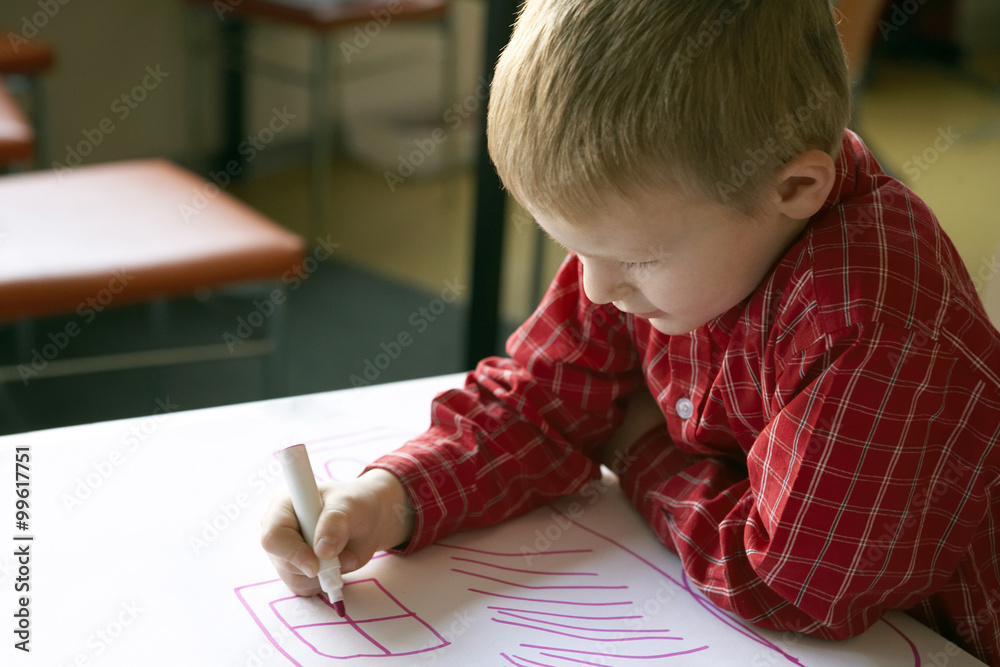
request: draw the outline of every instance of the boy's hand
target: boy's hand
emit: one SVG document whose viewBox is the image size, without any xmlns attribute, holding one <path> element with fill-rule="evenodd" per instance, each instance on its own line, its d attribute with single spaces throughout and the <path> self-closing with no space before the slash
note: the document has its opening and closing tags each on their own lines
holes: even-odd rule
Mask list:
<svg viewBox="0 0 1000 667">
<path fill-rule="evenodd" d="M 369 561 L 375 552 L 400 545 L 411 540 L 413 528 L 413 512 L 407 493 L 396 477 L 385 470 L 374 469 L 353 480 L 319 485 L 323 507 L 315 532 L 316 542 L 315 549 L 303 540 L 290 498 L 287 494 L 274 499 L 263 517 L 261 544 L 268 553 L 278 573 L 292 591 L 298 595 L 309 596 L 319 593 L 320 589 L 316 575 L 319 558 L 328 559 L 339 556 L 342 574 L 356 570 Z"/>
<path fill-rule="evenodd" d="M 661 409 L 644 384 L 635 394 L 630 397 L 624 422 L 600 451 L 600 462 L 616 474 L 621 474 L 628 465 L 627 450 L 642 436 L 655 427 L 665 424 L 665 418 Z"/>
</svg>

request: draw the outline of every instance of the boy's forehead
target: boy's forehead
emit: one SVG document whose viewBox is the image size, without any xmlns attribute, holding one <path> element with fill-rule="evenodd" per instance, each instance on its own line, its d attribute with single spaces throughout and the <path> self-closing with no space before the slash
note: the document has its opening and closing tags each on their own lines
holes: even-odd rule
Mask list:
<svg viewBox="0 0 1000 667">
<path fill-rule="evenodd" d="M 615 193 L 597 197 L 597 203 L 583 207 L 575 207 L 563 210 L 550 211 L 528 204 L 523 206 L 545 230 L 550 227 L 587 229 L 598 232 L 604 230 L 610 233 L 619 233 L 624 231 L 639 232 L 661 227 L 664 222 L 680 223 L 708 215 L 716 215 L 728 209 L 710 201 L 693 199 L 682 194 L 678 189 L 669 187 L 635 188 L 626 193 Z"/>
<path fill-rule="evenodd" d="M 559 215 L 533 212 L 534 217 L 540 228 L 557 244 L 570 251 L 590 257 L 621 261 L 633 261 L 662 249 L 683 234 L 685 229 L 680 217 L 675 218 L 663 209 L 615 206 L 594 209 L 584 214 Z"/>
</svg>

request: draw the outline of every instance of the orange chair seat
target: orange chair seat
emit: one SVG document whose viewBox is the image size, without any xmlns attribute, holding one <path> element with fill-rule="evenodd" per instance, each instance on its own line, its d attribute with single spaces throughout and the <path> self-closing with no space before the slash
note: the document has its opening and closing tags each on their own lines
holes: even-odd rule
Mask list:
<svg viewBox="0 0 1000 667">
<path fill-rule="evenodd" d="M 35 40 L 10 39 L 10 31 L 2 30 L 5 37 L 0 40 L 0 74 L 15 74 L 33 76 L 43 73 L 51 69 L 54 64 L 55 58 L 53 50 L 47 43 Z"/>
<path fill-rule="evenodd" d="M 200 289 L 248 281 L 279 280 L 300 265 L 303 255 L 303 240 L 201 179 L 164 160 L 147 160 L 82 167 L 61 172 L 38 172 L 8 176 L 0 181 L 0 322 L 57 314 L 79 313 L 82 309 L 193 295 Z"/>
<path fill-rule="evenodd" d="M 266 19 L 284 23 L 290 23 L 320 31 L 329 31 L 375 20 L 380 16 L 385 17 L 386 12 L 392 12 L 382 21 L 440 19 L 445 15 L 449 4 L 447 0 L 400 0 L 390 9 L 385 1 L 362 0 L 323 8 L 303 8 L 272 0 L 186 0 L 192 4 L 210 5 L 222 19 L 230 14 L 242 17 Z"/>
</svg>

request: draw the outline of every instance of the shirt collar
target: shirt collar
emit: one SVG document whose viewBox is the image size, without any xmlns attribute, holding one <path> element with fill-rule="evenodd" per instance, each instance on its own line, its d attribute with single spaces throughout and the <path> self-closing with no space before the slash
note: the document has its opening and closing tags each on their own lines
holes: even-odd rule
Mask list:
<svg viewBox="0 0 1000 667">
<path fill-rule="evenodd" d="M 863 173 L 869 173 L 873 174 L 882 172 L 873 155 L 854 132 L 850 130 L 845 130 L 840 149 L 835 161 L 835 182 L 823 206 L 813 217 L 812 220 L 821 219 L 834 208 L 843 202 L 854 197 L 859 185 L 859 175 Z"/>
</svg>

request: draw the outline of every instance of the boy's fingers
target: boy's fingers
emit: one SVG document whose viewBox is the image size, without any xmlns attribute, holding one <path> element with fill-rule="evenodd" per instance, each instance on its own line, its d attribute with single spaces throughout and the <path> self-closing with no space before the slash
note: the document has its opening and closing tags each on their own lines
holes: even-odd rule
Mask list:
<svg viewBox="0 0 1000 667">
<path fill-rule="evenodd" d="M 324 508 L 317 523 L 316 530 L 316 555 L 322 559 L 331 559 L 338 556 L 346 546 L 350 538 L 351 534 L 348 515 L 341 506 L 329 506 Z"/>
<path fill-rule="evenodd" d="M 301 574 L 289 572 L 279 560 L 271 555 L 271 559 L 279 575 L 291 591 L 297 595 L 307 597 L 315 595 L 320 592 L 320 588 L 318 579 L 308 577 Z"/>
<path fill-rule="evenodd" d="M 305 543 L 299 529 L 298 521 L 288 498 L 282 498 L 272 502 L 262 519 L 262 532 L 261 543 L 266 552 L 270 554 L 277 567 L 286 572 L 314 576 L 318 568 L 318 561 L 310 546 Z"/>
<path fill-rule="evenodd" d="M 265 531 L 262 536 L 261 543 L 266 552 L 272 556 L 272 560 L 285 572 L 300 574 L 310 577 L 315 577 L 318 569 L 318 560 L 312 549 L 305 543 L 296 525 L 294 528 L 283 526 Z"/>
<path fill-rule="evenodd" d="M 345 574 L 356 570 L 360 567 L 361 559 L 349 548 L 342 551 L 339 557 L 341 568 L 341 572 Z"/>
</svg>

